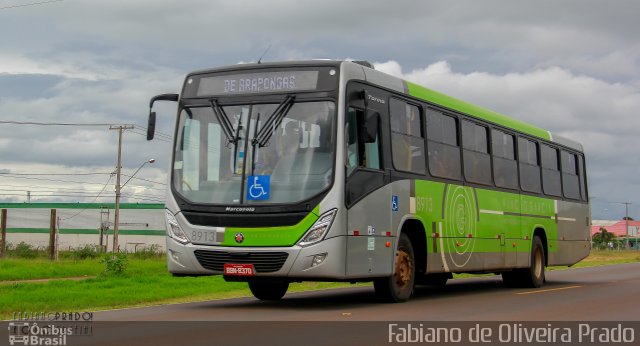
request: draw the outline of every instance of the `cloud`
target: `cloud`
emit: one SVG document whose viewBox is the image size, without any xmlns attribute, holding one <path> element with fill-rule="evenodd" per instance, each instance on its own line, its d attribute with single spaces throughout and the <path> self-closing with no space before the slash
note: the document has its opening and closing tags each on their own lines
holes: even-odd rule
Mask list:
<svg viewBox="0 0 640 346">
<path fill-rule="evenodd" d="M 640 159 L 637 154 L 637 130 L 640 126 L 640 88 L 637 83 L 614 83 L 583 75 L 579 75 L 558 67 L 543 68 L 521 73 L 495 74 L 483 72 L 460 73 L 454 71 L 447 61 L 438 61 L 425 67 L 403 72 L 401 67 L 395 60 L 375 64 L 376 68 L 383 71 L 464 100 L 519 119 L 582 143 L 586 154 L 591 195 L 604 200 L 626 199 L 633 200 L 640 192 L 637 182 L 640 164 Z"/>
<path fill-rule="evenodd" d="M 633 174 L 638 175 L 638 155 L 634 152 L 640 87 L 640 31 L 637 24 L 640 1 L 622 0 L 614 3 L 592 0 L 518 2 L 461 0 L 454 3 L 434 1 L 341 1 L 303 2 L 291 0 L 253 1 L 196 0 L 187 2 L 157 0 L 121 1 L 72 1 L 0 11 L 0 32 L 4 32 L 0 57 L 0 117 L 4 120 L 129 123 L 145 126 L 150 95 L 179 91 L 184 75 L 193 70 L 256 60 L 271 45 L 264 61 L 299 59 L 352 57 L 358 60 L 380 61 L 378 68 L 468 101 L 505 113 L 582 142 L 587 153 L 592 195 L 611 196 L 611 200 L 634 200 L 640 191 Z M 115 132 L 104 128 L 61 128 L 0 125 L 0 151 L 4 167 L 16 173 L 36 169 L 51 172 L 70 170 L 112 169 L 115 164 Z M 134 170 L 151 156 L 159 159 L 155 167 L 147 167 L 139 174 L 164 180 L 171 145 L 161 141 L 146 142 L 142 136 L 130 132 L 125 135 L 125 169 Z M 174 104 L 157 104 L 159 131 L 173 133 L 176 109 Z"/>
<path fill-rule="evenodd" d="M 83 68 L 84 55 L 90 52 L 99 56 L 118 56 L 122 62 L 143 58 L 151 62 L 184 66 L 187 70 L 256 59 L 268 45 L 274 46 L 266 58 L 270 60 L 294 58 L 353 57 L 382 61 L 401 58 L 404 64 L 417 69 L 426 57 L 431 61 L 460 55 L 464 70 L 488 64 L 497 71 L 505 72 L 511 69 L 558 66 L 582 73 L 597 73 L 604 78 L 626 78 L 639 73 L 640 41 L 636 15 L 640 10 L 640 2 L 628 0 L 617 1 L 615 5 L 593 0 L 519 2 L 462 0 L 452 4 L 434 1 L 337 1 L 307 2 L 280 0 L 266 2 L 197 0 L 186 2 L 141 0 L 133 2 L 97 0 L 89 2 L 69 1 L 17 11 L 4 11 L 0 29 L 21 28 L 3 42 L 3 55 L 26 58 L 26 62 L 11 68 L 23 72 L 27 63 L 36 56 L 42 60 L 53 59 L 64 73 L 72 72 L 84 78 L 100 78 L 118 71 L 100 71 Z M 39 64 L 30 63 L 27 67 L 44 72 Z"/>
</svg>

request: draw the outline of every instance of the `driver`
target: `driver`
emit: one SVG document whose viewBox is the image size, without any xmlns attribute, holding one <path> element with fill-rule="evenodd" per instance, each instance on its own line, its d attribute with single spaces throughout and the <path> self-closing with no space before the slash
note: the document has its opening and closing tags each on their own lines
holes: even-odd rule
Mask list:
<svg viewBox="0 0 640 346">
<path fill-rule="evenodd" d="M 271 174 L 278 161 L 283 158 L 295 154 L 300 145 L 302 136 L 302 132 L 297 123 L 297 121 L 288 121 L 285 125 L 278 128 L 272 138 L 274 145 L 268 145 L 259 149 L 258 159 L 255 165 L 255 174 Z"/>
</svg>

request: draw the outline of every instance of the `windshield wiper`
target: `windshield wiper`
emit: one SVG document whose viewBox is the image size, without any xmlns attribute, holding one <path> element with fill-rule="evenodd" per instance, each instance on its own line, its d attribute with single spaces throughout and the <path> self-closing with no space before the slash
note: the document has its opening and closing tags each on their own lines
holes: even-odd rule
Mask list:
<svg viewBox="0 0 640 346">
<path fill-rule="evenodd" d="M 255 173 L 255 161 L 256 157 L 255 152 L 256 154 L 256 148 L 255 141 L 256 140 L 252 141 L 252 145 L 251 166 L 251 175 L 253 176 Z M 254 132 L 255 134 L 258 130 L 258 126 L 260 119 L 261 114 L 259 113 L 258 112 L 257 117 L 255 123 Z"/>
<path fill-rule="evenodd" d="M 234 135 L 234 131 L 232 124 L 223 108 L 219 105 L 215 99 L 211 99 L 210 102 L 211 107 L 226 137 L 229 142 L 235 144 L 239 139 L 239 133 L 240 125 Z"/>
<path fill-rule="evenodd" d="M 288 95 L 283 102 L 279 104 L 279 105 L 256 134 L 252 140 L 252 146 L 259 145 L 259 147 L 264 147 L 271 137 L 273 133 L 272 128 L 277 128 L 280 124 L 283 119 L 288 113 L 294 104 L 295 96 L 291 95 Z"/>
</svg>

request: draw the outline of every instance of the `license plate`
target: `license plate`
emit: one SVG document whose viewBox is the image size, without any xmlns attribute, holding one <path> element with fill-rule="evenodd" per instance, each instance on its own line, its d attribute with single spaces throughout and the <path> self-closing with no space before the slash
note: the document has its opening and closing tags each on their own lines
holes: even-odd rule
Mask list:
<svg viewBox="0 0 640 346">
<path fill-rule="evenodd" d="M 253 264 L 230 264 L 226 263 L 228 264 L 224 264 L 224 275 L 233 276 L 251 276 L 255 275 L 255 270 Z"/>
</svg>

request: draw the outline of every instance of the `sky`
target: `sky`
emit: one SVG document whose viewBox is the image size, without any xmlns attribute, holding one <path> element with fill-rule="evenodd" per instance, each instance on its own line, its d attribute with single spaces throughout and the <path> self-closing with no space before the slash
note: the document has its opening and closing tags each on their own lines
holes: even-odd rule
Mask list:
<svg viewBox="0 0 640 346">
<path fill-rule="evenodd" d="M 25 202 L 31 190 L 31 201 L 104 202 L 113 199 L 118 133 L 107 126 L 47 126 L 9 122 L 55 123 L 134 124 L 136 129 L 123 133 L 123 174 L 131 175 L 146 161 L 155 157 L 155 163 L 145 165 L 123 190 L 124 202 L 155 202 L 164 199 L 169 161 L 170 139 L 175 121 L 175 103 L 157 103 L 159 138 L 148 143 L 144 136 L 150 96 L 178 92 L 186 74 L 195 70 L 255 61 L 269 48 L 262 61 L 275 61 L 319 58 L 369 60 L 377 69 L 533 124 L 582 143 L 585 150 L 593 219 L 622 219 L 626 210 L 620 202 L 630 202 L 629 215 L 640 220 L 640 155 L 638 148 L 640 125 L 640 1 L 551 0 L 525 1 L 427 1 L 328 0 L 322 1 L 280 0 L 262 1 L 68 0 L 47 2 L 32 0 L 0 0 L 0 202 Z"/>
</svg>

